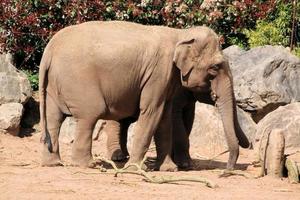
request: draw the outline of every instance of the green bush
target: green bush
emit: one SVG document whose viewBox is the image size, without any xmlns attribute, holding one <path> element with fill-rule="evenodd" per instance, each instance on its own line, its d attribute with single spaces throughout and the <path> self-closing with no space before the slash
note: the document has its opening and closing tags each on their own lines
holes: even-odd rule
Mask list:
<svg viewBox="0 0 300 200">
<path fill-rule="evenodd" d="M 249 44 L 251 48 L 253 47 L 265 45 L 280 45 L 287 46 L 289 43 L 290 38 L 285 32 L 285 30 L 277 26 L 275 22 L 257 21 L 257 25 L 255 30 L 247 31 L 246 29 L 245 33 L 249 39 Z"/>
<path fill-rule="evenodd" d="M 300 47 L 296 47 L 292 52 L 292 53 L 300 58 Z"/>
<path fill-rule="evenodd" d="M 38 72 L 34 71 L 26 70 L 22 70 L 27 76 L 29 81 L 31 85 L 32 90 L 36 91 L 37 90 L 38 90 L 39 79 Z"/>
<path fill-rule="evenodd" d="M 256 29 L 252 30 L 244 30 L 244 32 L 249 39 L 249 43 L 250 47 L 260 46 L 265 45 L 278 45 L 289 46 L 290 40 L 292 16 L 292 5 L 290 2 L 282 1 L 278 1 L 276 9 L 271 13 L 267 17 L 266 19 L 262 20 L 258 20 L 256 23 Z"/>
</svg>

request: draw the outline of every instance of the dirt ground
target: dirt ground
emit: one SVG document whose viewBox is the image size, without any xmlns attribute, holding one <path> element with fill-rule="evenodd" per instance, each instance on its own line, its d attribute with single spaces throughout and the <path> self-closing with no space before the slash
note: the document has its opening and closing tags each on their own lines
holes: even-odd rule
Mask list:
<svg viewBox="0 0 300 200">
<path fill-rule="evenodd" d="M 240 176 L 233 176 L 225 178 L 220 178 L 218 172 L 209 169 L 225 166 L 228 154 L 219 157 L 214 162 L 210 162 L 204 159 L 205 154 L 191 147 L 191 154 L 194 159 L 195 169 L 190 171 L 170 172 L 148 172 L 152 175 L 190 176 L 201 176 L 211 180 L 217 184 L 218 188 L 213 189 L 206 187 L 203 183 L 187 182 L 181 182 L 169 184 L 156 184 L 144 182 L 141 176 L 126 174 L 122 174 L 115 178 L 112 173 L 106 172 L 101 172 L 97 169 L 85 169 L 76 167 L 68 166 L 70 162 L 71 144 L 61 144 L 61 155 L 63 160 L 67 165 L 63 167 L 43 167 L 39 166 L 41 145 L 39 141 L 40 134 L 38 133 L 30 137 L 20 138 L 2 134 L 0 136 L 0 199 L 76 199 L 251 199 L 274 200 L 279 199 L 300 200 L 300 184 L 290 184 L 287 178 L 278 179 L 274 179 L 270 177 L 265 177 L 257 179 L 250 179 Z M 249 150 L 243 150 L 240 155 L 238 168 L 252 174 L 258 174 L 259 168 L 255 168 L 250 164 L 253 160 L 253 152 Z M 93 153 L 105 156 L 105 141 L 103 140 L 93 142 Z"/>
</svg>

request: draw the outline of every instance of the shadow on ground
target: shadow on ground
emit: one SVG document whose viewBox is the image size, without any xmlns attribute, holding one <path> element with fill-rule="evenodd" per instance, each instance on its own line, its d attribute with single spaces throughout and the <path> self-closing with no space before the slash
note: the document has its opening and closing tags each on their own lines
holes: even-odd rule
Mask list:
<svg viewBox="0 0 300 200">
<path fill-rule="evenodd" d="M 201 159 L 193 159 L 192 161 L 193 165 L 191 169 L 185 170 L 187 169 L 179 169 L 179 171 L 198 171 L 205 170 L 222 169 L 226 169 L 227 162 L 217 161 Z M 148 157 L 146 161 L 145 162 L 146 167 L 147 165 L 148 170 L 153 171 L 155 170 L 155 164 L 156 158 L 154 157 Z M 247 167 L 251 164 L 247 163 L 238 163 L 240 164 L 236 164 L 235 169 L 240 170 L 247 170 Z M 116 166 L 119 168 L 121 168 L 125 166 L 127 160 L 125 160 L 121 162 L 115 162 Z M 99 162 L 99 164 L 100 164 L 107 169 L 112 169 L 112 167 L 111 165 L 107 163 Z"/>
</svg>

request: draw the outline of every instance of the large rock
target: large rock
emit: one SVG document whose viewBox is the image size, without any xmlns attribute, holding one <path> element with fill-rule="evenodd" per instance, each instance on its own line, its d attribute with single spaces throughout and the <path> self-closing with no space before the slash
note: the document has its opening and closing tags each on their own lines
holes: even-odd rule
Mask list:
<svg viewBox="0 0 300 200">
<path fill-rule="evenodd" d="M 31 97 L 32 93 L 29 81 L 26 75 L 22 72 L 17 70 L 12 64 L 11 60 L 11 56 L 8 54 L 2 54 L 0 57 L 0 105 L 6 103 L 10 103 L 12 102 L 24 104 Z"/>
<path fill-rule="evenodd" d="M 244 51 L 235 46 L 233 46 L 224 50 L 224 54 L 228 56 L 233 76 L 234 84 L 234 90 L 238 105 L 243 109 L 252 113 L 253 119 L 257 122 L 261 119 L 268 113 L 274 110 L 279 106 L 288 104 L 292 102 L 300 101 L 300 59 L 292 54 L 286 49 L 280 46 L 266 46 L 254 48 L 248 51 Z"/>
<path fill-rule="evenodd" d="M 20 126 L 21 117 L 23 112 L 23 108 L 22 104 L 18 103 L 6 103 L 8 104 L 4 104 L 0 105 L 0 133 L 9 133 L 13 135 L 17 136 L 19 132 Z"/>
<path fill-rule="evenodd" d="M 18 135 L 20 126 L 20 122 L 23 112 L 23 108 L 22 104 L 24 105 L 32 95 L 32 92 L 29 81 L 24 73 L 18 70 L 13 66 L 12 62 L 12 58 L 10 54 L 1 54 L 0 57 L 0 104 L 1 108 L 0 115 L 1 116 L 0 123 L 0 132 L 10 133 L 14 135 Z"/>
<path fill-rule="evenodd" d="M 300 152 L 300 102 L 296 102 L 288 105 L 279 107 L 279 108 L 265 116 L 258 124 L 255 139 L 256 143 L 255 144 L 256 149 L 258 150 L 257 146 L 258 147 L 263 137 L 266 139 L 273 129 L 278 129 L 283 131 L 285 145 L 284 150 L 284 154 L 287 155 L 292 154 L 296 152 Z"/>
<path fill-rule="evenodd" d="M 229 149 L 228 148 L 225 137 L 225 134 L 222 122 L 221 117 L 216 107 L 209 105 L 200 103 L 196 103 L 196 107 L 195 118 L 193 128 L 190 137 L 190 143 L 191 147 L 199 151 L 199 154 L 205 154 L 208 156 L 213 156 L 225 151 Z M 249 115 L 249 114 L 238 108 L 237 110 L 238 114 L 238 120 L 240 125 L 250 142 L 254 142 L 255 135 L 256 129 L 256 124 Z"/>
</svg>

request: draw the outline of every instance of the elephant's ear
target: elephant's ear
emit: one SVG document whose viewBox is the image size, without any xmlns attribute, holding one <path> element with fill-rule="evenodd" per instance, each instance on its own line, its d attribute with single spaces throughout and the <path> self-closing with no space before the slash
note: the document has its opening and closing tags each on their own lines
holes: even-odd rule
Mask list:
<svg viewBox="0 0 300 200">
<path fill-rule="evenodd" d="M 193 49 L 192 47 L 195 42 L 195 39 L 191 39 L 183 41 L 177 43 L 175 49 L 175 51 L 173 61 L 178 68 L 180 69 L 182 76 L 186 76 L 192 69 L 194 67 L 195 63 L 193 56 Z"/>
</svg>

